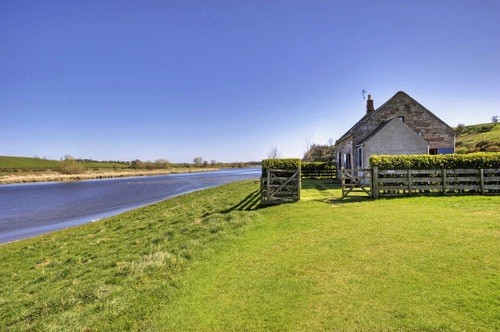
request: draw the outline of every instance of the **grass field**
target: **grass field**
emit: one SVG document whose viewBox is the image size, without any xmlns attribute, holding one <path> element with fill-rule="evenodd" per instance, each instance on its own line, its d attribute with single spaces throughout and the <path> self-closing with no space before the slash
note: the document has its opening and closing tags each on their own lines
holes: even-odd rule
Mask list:
<svg viewBox="0 0 500 332">
<path fill-rule="evenodd" d="M 58 161 L 36 158 L 18 157 L 14 157 L 0 156 L 0 169 L 52 169 L 58 167 Z"/>
<path fill-rule="evenodd" d="M 500 148 L 500 124 L 495 125 L 490 123 L 488 124 L 482 124 L 476 125 L 466 126 L 463 134 L 457 136 L 456 141 L 456 145 L 457 151 L 466 151 L 471 152 L 478 151 L 478 143 L 481 145 L 482 142 L 484 147 L 485 143 L 490 146 L 490 150 L 486 151 L 499 151 L 497 150 L 491 150 L 492 147 Z"/>
<path fill-rule="evenodd" d="M 500 245 L 500 197 L 465 196 L 459 197 L 423 197 L 373 200 L 363 199 L 340 200 L 340 191 L 333 182 L 303 181 L 302 202 L 259 209 L 257 186 L 253 181 L 243 181 L 178 197 L 98 222 L 19 242 L 0 246 L 0 330 L 149 330 L 154 331 L 199 330 L 207 331 L 236 330 L 310 331 L 315 330 L 469 330 L 488 331 L 500 329 Z"/>
<path fill-rule="evenodd" d="M 24 170 L 35 169 L 41 170 L 46 169 L 57 169 L 59 166 L 59 162 L 55 160 L 50 160 L 38 158 L 18 157 L 4 156 L 0 156 L 0 169 L 20 169 Z M 82 164 L 87 168 L 102 168 L 106 169 L 113 168 L 129 168 L 130 165 L 121 163 L 109 162 L 83 162 Z"/>
</svg>

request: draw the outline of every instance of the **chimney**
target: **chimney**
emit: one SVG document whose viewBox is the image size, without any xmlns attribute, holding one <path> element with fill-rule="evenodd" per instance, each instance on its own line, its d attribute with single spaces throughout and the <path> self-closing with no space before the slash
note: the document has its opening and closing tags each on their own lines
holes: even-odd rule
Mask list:
<svg viewBox="0 0 500 332">
<path fill-rule="evenodd" d="M 374 106 L 373 101 L 371 95 L 368 95 L 368 98 L 366 106 L 367 110 L 367 114 L 373 112 L 374 110 Z"/>
</svg>

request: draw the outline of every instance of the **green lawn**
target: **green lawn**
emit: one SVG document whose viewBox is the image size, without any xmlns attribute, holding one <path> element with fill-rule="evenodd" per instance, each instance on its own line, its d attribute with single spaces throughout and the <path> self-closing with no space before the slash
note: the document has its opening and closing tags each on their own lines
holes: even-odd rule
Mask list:
<svg viewBox="0 0 500 332">
<path fill-rule="evenodd" d="M 98 222 L 16 243 L 0 246 L 0 330 L 204 330 L 272 330 L 276 331 L 347 330 L 500 330 L 500 244 L 500 197 L 465 196 L 457 197 L 422 197 L 373 200 L 358 198 L 340 200 L 340 190 L 332 183 L 308 180 L 303 183 L 302 200 L 298 203 L 257 209 L 257 183 L 244 181 L 175 198 Z"/>
</svg>

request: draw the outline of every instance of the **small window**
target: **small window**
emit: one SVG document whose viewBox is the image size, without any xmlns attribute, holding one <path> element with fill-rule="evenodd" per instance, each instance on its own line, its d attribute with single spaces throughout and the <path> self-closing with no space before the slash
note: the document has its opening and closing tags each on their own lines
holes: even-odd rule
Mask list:
<svg viewBox="0 0 500 332">
<path fill-rule="evenodd" d="M 362 168 L 363 164 L 363 149 L 362 147 L 358 147 L 357 150 L 357 164 L 358 168 Z"/>
<path fill-rule="evenodd" d="M 429 150 L 429 155 L 437 155 L 438 153 L 438 149 L 436 148 L 432 148 L 430 149 Z"/>
<path fill-rule="evenodd" d="M 398 116 L 398 119 L 402 122 L 404 123 L 405 121 L 404 116 Z"/>
<path fill-rule="evenodd" d="M 344 160 L 343 163 L 345 169 L 351 169 L 351 155 L 347 153 L 343 155 Z"/>
</svg>

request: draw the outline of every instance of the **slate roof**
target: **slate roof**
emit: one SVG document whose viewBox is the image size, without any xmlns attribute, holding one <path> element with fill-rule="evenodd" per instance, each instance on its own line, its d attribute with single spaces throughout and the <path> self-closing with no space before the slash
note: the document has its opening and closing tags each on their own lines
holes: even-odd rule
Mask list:
<svg viewBox="0 0 500 332">
<path fill-rule="evenodd" d="M 419 103 L 409 95 L 402 91 L 398 91 L 397 93 L 383 104 L 373 111 L 365 114 L 361 119 L 340 138 L 336 141 L 336 145 L 337 144 L 348 138 L 357 129 L 362 125 L 369 119 L 379 112 L 379 110 L 383 109 L 386 105 L 394 99 L 400 97 L 404 97 L 408 98 L 414 102 L 425 110 L 435 118 L 439 121 L 446 125 L 449 129 L 453 130 L 450 126 L 440 119 L 430 111 Z M 389 119 L 381 124 L 381 125 L 387 122 L 393 119 Z M 377 127 L 376 131 L 382 129 L 382 128 Z M 372 132 L 369 136 L 370 137 L 374 136 Z"/>
</svg>

